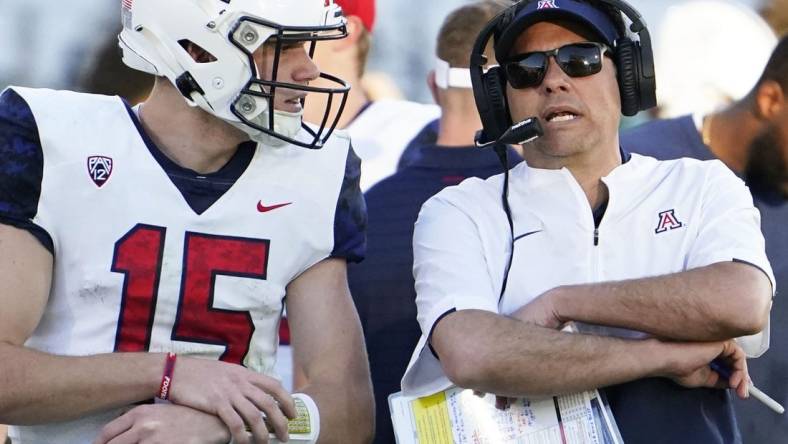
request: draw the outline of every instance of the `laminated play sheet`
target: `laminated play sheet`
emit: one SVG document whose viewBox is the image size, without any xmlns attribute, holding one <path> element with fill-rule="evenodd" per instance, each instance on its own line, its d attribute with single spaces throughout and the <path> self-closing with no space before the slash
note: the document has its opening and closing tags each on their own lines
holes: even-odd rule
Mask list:
<svg viewBox="0 0 788 444">
<path fill-rule="evenodd" d="M 511 399 L 506 409 L 496 408 L 496 397 L 490 394 L 478 395 L 471 390 L 455 388 L 421 398 L 408 398 L 397 392 L 389 397 L 392 419 L 398 444 L 623 444 L 611 412 L 604 399 L 597 390 L 573 394 L 536 399 Z"/>
</svg>

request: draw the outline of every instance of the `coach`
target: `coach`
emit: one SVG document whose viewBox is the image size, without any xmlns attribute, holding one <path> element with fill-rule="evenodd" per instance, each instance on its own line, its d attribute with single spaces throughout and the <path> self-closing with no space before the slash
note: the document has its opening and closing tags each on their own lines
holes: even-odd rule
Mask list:
<svg viewBox="0 0 788 444">
<path fill-rule="evenodd" d="M 741 443 L 727 386 L 744 398 L 748 385 L 745 355 L 760 355 L 768 346 L 768 316 L 775 284 L 759 227 L 759 214 L 745 185 L 719 161 L 678 160 L 665 162 L 621 151 L 617 132 L 622 113 L 630 115 L 654 105 L 653 65 L 648 34 L 635 11 L 624 2 L 592 0 L 522 1 L 495 19 L 487 34 L 494 34 L 496 56 L 501 65 L 474 81 L 486 139 L 497 139 L 502 128 L 536 115 L 542 123 L 545 136 L 524 146 L 525 162 L 510 170 L 508 199 L 513 223 L 511 232 L 501 194 L 505 176 L 468 180 L 435 196 L 423 206 L 414 233 L 414 263 L 419 321 L 423 334 L 402 383 L 407 395 L 425 395 L 455 385 L 504 396 L 540 396 L 604 387 L 626 443 Z M 707 365 L 717 357 L 734 369 L 730 380 L 724 382 Z M 634 20 L 638 38 L 627 35 L 621 13 Z M 563 333 L 559 329 L 572 320 L 587 334 Z M 506 122 L 494 121 L 496 107 L 505 111 Z M 498 87 L 505 102 L 495 100 Z"/>
</svg>

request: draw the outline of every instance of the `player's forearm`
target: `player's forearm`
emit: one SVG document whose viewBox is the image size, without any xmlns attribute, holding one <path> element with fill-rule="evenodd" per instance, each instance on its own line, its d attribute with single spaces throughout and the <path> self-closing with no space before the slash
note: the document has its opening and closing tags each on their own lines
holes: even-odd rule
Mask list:
<svg viewBox="0 0 788 444">
<path fill-rule="evenodd" d="M 159 387 L 164 358 L 161 354 L 126 353 L 108 354 L 85 357 L 68 357 L 52 355 L 0 342 L 0 423 L 24 425 L 71 420 L 98 411 L 130 404 L 154 397 Z"/>
<path fill-rule="evenodd" d="M 305 386 L 296 385 L 297 391 L 303 391 L 315 399 L 321 414 L 321 426 L 320 443 L 365 443 L 371 441 L 374 433 L 374 404 L 368 362 L 360 323 L 348 289 L 346 274 L 346 261 L 338 259 L 328 259 L 312 267 L 288 286 L 288 311 L 296 372 L 301 373 Z"/>
<path fill-rule="evenodd" d="M 550 395 L 576 392 L 630 381 L 641 378 L 666 375 L 668 361 L 659 353 L 661 342 L 654 340 L 634 341 L 562 332 L 538 326 L 495 314 L 476 310 L 465 310 L 450 315 L 439 322 L 434 331 L 432 343 L 440 358 L 443 368 L 450 380 L 459 386 L 484 392 L 513 397 Z"/>
<path fill-rule="evenodd" d="M 374 434 L 374 399 L 368 371 L 361 369 L 354 371 L 345 366 L 341 369 L 349 373 L 337 378 L 330 377 L 313 379 L 311 383 L 300 390 L 310 395 L 315 401 L 318 406 L 321 421 L 320 444 L 345 443 L 351 444 L 371 442 Z"/>
<path fill-rule="evenodd" d="M 634 280 L 562 287 L 548 293 L 560 318 L 602 325 L 621 327 L 650 333 L 658 337 L 694 341 L 706 341 L 721 340 L 758 333 L 766 324 L 771 303 L 771 286 L 765 274 L 756 268 L 746 264 L 727 262 L 669 275 Z"/>
</svg>

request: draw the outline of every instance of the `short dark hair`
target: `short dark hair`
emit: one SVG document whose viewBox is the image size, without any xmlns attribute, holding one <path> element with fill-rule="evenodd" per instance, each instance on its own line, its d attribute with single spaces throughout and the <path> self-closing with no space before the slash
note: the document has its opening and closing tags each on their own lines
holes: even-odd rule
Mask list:
<svg viewBox="0 0 788 444">
<path fill-rule="evenodd" d="M 787 94 L 788 92 L 788 35 L 782 37 L 773 51 L 771 56 L 765 68 L 761 77 L 757 83 L 756 88 L 766 81 L 774 81 L 778 83 Z"/>
<path fill-rule="evenodd" d="M 783 36 L 788 35 L 788 1 L 784 0 L 769 0 L 760 10 L 760 14 L 772 28 L 778 36 Z"/>
<path fill-rule="evenodd" d="M 450 13 L 444 21 L 438 34 L 436 53 L 441 60 L 447 61 L 451 67 L 466 68 L 470 66 L 470 55 L 477 36 L 487 23 L 506 8 L 507 3 L 501 0 L 483 0 L 463 6 Z"/>
<path fill-rule="evenodd" d="M 108 95 L 117 95 L 131 101 L 136 101 L 144 99 L 153 87 L 155 77 L 128 67 L 122 62 L 120 49 L 116 37 L 117 33 L 110 34 L 99 49 L 93 63 L 82 76 L 79 89 L 84 92 Z"/>
</svg>

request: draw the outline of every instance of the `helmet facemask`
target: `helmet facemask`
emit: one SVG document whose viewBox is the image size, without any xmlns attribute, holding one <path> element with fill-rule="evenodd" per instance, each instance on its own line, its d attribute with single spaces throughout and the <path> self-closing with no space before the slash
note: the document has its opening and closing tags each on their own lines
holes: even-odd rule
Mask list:
<svg viewBox="0 0 788 444">
<path fill-rule="evenodd" d="M 294 44 L 309 44 L 309 58 L 313 56 L 315 43 L 322 40 L 340 39 L 347 36 L 347 27 L 340 8 L 330 0 L 204 0 L 135 0 L 122 2 L 123 29 L 118 37 L 124 61 L 131 68 L 169 79 L 177 88 L 190 106 L 198 107 L 244 131 L 253 140 L 271 145 L 291 144 L 314 149 L 322 147 L 335 128 L 347 98 L 349 85 L 340 79 L 322 72 L 319 76 L 330 82 L 330 87 L 315 87 L 291 83 L 290 74 L 279 73 L 281 67 L 291 61 L 283 57 L 283 51 Z M 307 126 L 302 120 L 303 101 L 298 112 L 276 111 L 275 98 L 283 94 L 294 99 L 309 94 L 326 94 L 328 98 L 324 117 L 320 126 Z M 268 51 L 272 46 L 275 52 L 266 59 L 266 70 L 273 68 L 271 74 L 261 72 L 254 59 L 258 49 Z M 186 48 L 203 50 L 198 55 Z M 271 45 L 262 49 L 267 41 Z"/>
<path fill-rule="evenodd" d="M 313 58 L 316 42 L 323 40 L 341 39 L 347 36 L 347 29 L 344 21 L 332 26 L 317 27 L 304 27 L 284 26 L 255 17 L 244 16 L 238 19 L 230 32 L 229 41 L 247 56 L 252 71 L 248 82 L 240 91 L 237 99 L 230 104 L 230 111 L 240 122 L 232 123 L 248 133 L 253 140 L 278 147 L 287 143 L 312 149 L 319 149 L 324 145 L 335 129 L 346 103 L 350 86 L 344 81 L 334 76 L 321 72 L 318 76 L 336 86 L 318 87 L 279 81 L 279 71 L 283 50 L 290 45 L 308 43 L 309 59 Z M 316 130 L 302 120 L 305 98 L 301 98 L 301 107 L 298 112 L 276 111 L 275 104 L 278 90 L 286 90 L 308 94 L 327 94 L 323 119 Z M 270 80 L 265 80 L 255 60 L 255 52 L 266 44 L 274 46 Z"/>
</svg>

